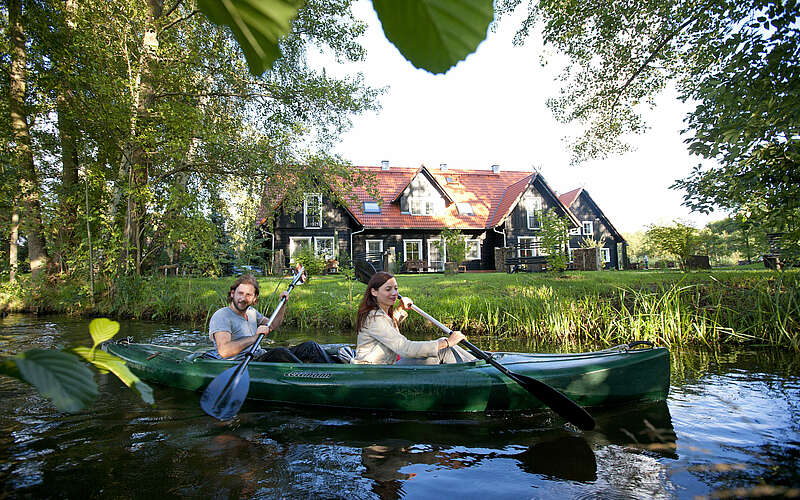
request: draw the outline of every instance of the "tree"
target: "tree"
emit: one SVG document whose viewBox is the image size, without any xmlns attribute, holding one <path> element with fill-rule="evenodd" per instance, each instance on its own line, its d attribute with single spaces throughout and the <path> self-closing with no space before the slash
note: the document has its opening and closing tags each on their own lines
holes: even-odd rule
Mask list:
<svg viewBox="0 0 800 500">
<path fill-rule="evenodd" d="M 697 229 L 689 225 L 676 221 L 670 226 L 649 225 L 645 235 L 648 246 L 649 246 L 664 254 L 674 257 L 681 262 L 683 268 L 688 269 L 687 264 L 690 256 L 694 254 L 697 248 L 698 242 L 698 233 Z"/>
<path fill-rule="evenodd" d="M 541 216 L 541 228 L 540 233 L 541 243 L 541 247 L 546 253 L 546 257 L 549 270 L 559 274 L 566 270 L 568 259 L 566 249 L 569 239 L 569 224 L 566 218 L 559 216 L 553 209 L 547 209 Z"/>
<path fill-rule="evenodd" d="M 442 231 L 441 236 L 441 240 L 436 242 L 440 251 L 446 251 L 447 261 L 455 263 L 455 267 L 454 272 L 458 273 L 458 266 L 466 259 L 466 241 L 464 236 L 460 230 L 447 228 Z"/>
<path fill-rule="evenodd" d="M 686 119 L 689 150 L 709 161 L 704 165 L 698 165 L 688 178 L 676 181 L 672 188 L 686 190 L 684 204 L 697 211 L 728 210 L 752 222 L 768 224 L 776 231 L 784 231 L 784 242 L 796 250 L 800 239 L 800 148 L 800 121 L 796 115 L 800 105 L 800 66 L 798 62 L 800 3 L 795 1 L 679 0 L 608 1 L 568 2 L 545 0 L 529 4 L 528 16 L 517 33 L 516 43 L 523 43 L 534 25 L 541 22 L 545 45 L 570 57 L 562 76 L 562 94 L 548 102 L 558 120 L 583 124 L 586 130 L 573 143 L 573 162 L 603 157 L 629 149 L 621 139 L 630 133 L 643 133 L 647 128 L 640 112 L 671 82 L 677 87 L 680 99 L 695 106 Z M 501 14 L 516 9 L 522 0 L 505 0 L 497 5 Z"/>
</svg>

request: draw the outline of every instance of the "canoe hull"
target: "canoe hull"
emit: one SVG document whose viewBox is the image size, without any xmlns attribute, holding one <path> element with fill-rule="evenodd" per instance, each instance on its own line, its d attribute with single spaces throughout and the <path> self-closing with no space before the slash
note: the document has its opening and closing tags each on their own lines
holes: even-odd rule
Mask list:
<svg viewBox="0 0 800 500">
<path fill-rule="evenodd" d="M 268 363 L 253 362 L 249 364 L 250 386 L 248 397 L 274 403 L 385 411 L 420 412 L 467 412 L 536 410 L 543 407 L 542 403 L 519 385 L 483 360 L 461 364 L 426 366 Z M 557 389 L 581 406 L 589 407 L 613 405 L 642 400 L 658 401 L 666 399 L 669 387 L 669 354 L 665 348 L 573 354 L 543 354 L 495 353 L 496 359 L 511 371 L 537 379 Z M 124 359 L 131 370 L 145 381 L 193 391 L 202 390 L 218 375 L 236 363 L 222 360 L 194 359 L 191 351 L 173 347 L 128 343 L 106 344 L 106 350 Z"/>
</svg>

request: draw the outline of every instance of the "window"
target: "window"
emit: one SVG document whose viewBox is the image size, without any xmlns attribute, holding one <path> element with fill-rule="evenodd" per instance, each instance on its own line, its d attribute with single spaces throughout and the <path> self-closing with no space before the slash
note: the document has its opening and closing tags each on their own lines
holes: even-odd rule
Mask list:
<svg viewBox="0 0 800 500">
<path fill-rule="evenodd" d="M 428 251 L 428 256 L 429 266 L 434 269 L 444 269 L 444 263 L 446 259 L 446 249 L 444 250 L 440 247 L 441 243 L 441 240 L 435 239 L 427 239 Z"/>
<path fill-rule="evenodd" d="M 293 256 L 303 248 L 311 248 L 312 242 L 312 237 L 290 237 L 289 254 L 290 260 L 293 260 Z"/>
<path fill-rule="evenodd" d="M 465 260 L 481 260 L 480 247 L 480 239 L 465 239 L 466 246 L 465 251 Z"/>
<path fill-rule="evenodd" d="M 374 261 L 379 261 L 382 259 L 383 251 L 383 240 L 366 240 L 366 259 L 371 262 Z"/>
<path fill-rule="evenodd" d="M 377 202 L 373 201 L 364 201 L 363 204 L 363 212 L 366 214 L 380 214 L 381 212 L 380 206 Z"/>
<path fill-rule="evenodd" d="M 315 251 L 317 255 L 327 259 L 325 260 L 334 258 L 334 237 L 315 237 L 314 239 Z"/>
<path fill-rule="evenodd" d="M 428 198 L 409 198 L 409 210 L 411 215 L 434 215 L 436 210 L 436 205 L 435 200 Z"/>
<path fill-rule="evenodd" d="M 304 228 L 317 228 L 317 229 L 322 227 L 322 198 L 321 194 L 315 193 L 306 193 L 304 201 Z"/>
<path fill-rule="evenodd" d="M 573 254 L 575 249 L 572 247 L 568 247 L 568 260 L 569 262 L 573 262 L 574 260 Z"/>
<path fill-rule="evenodd" d="M 593 235 L 593 222 L 591 221 L 583 221 L 582 226 L 582 234 L 585 235 Z"/>
<path fill-rule="evenodd" d="M 526 198 L 527 223 L 528 229 L 541 229 L 541 223 L 540 219 L 542 208 L 542 199 L 538 197 L 532 197 L 527 199 Z"/>
<path fill-rule="evenodd" d="M 608 248 L 601 248 L 600 251 L 601 249 L 602 258 L 604 263 L 609 263 L 610 261 L 610 249 Z"/>
<path fill-rule="evenodd" d="M 529 257 L 542 255 L 540 249 L 539 240 L 540 242 L 540 237 L 518 237 L 519 244 L 518 255 L 520 257 Z"/>
<path fill-rule="evenodd" d="M 404 240 L 404 257 L 405 261 L 414 260 L 422 260 L 422 240 L 417 239 L 415 240 Z"/>
<path fill-rule="evenodd" d="M 474 215 L 474 211 L 471 204 L 469 203 L 456 203 L 456 205 L 459 215 Z"/>
<path fill-rule="evenodd" d="M 571 228 L 569 231 L 569 235 L 580 235 L 581 233 L 581 228 L 579 227 L 575 228 Z"/>
</svg>

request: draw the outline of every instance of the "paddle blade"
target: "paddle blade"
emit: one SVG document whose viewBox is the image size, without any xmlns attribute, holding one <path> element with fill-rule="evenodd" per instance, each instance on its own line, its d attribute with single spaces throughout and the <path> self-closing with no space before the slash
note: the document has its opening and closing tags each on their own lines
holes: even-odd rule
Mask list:
<svg viewBox="0 0 800 500">
<path fill-rule="evenodd" d="M 249 392 L 249 374 L 246 366 L 238 365 L 226 370 L 215 378 L 205 390 L 201 398 L 201 408 L 209 415 L 220 420 L 229 420 L 237 414 Z"/>
<path fill-rule="evenodd" d="M 363 260 L 359 260 L 355 262 L 355 273 L 358 280 L 365 284 L 368 284 L 372 276 L 377 272 L 374 266 L 370 262 Z"/>
<path fill-rule="evenodd" d="M 585 409 L 578 405 L 558 390 L 545 383 L 527 376 L 509 371 L 505 373 L 522 386 L 530 393 L 560 416 L 580 429 L 586 431 L 594 429 L 596 424 L 594 419 Z"/>
</svg>

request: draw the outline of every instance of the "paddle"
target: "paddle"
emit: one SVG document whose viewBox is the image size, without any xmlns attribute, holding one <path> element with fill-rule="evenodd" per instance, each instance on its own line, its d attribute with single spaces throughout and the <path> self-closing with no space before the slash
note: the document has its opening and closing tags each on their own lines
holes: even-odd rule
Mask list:
<svg viewBox="0 0 800 500">
<path fill-rule="evenodd" d="M 201 398 L 201 408 L 208 414 L 220 420 L 227 420 L 232 418 L 237 414 L 248 394 L 250 382 L 247 367 L 264 336 L 262 332 L 245 353 L 245 357 L 239 365 L 229 368 L 216 377 L 205 390 Z M 305 269 L 300 265 L 293 279 L 287 290 L 288 295 L 297 284 L 302 283 L 302 277 Z M 266 324 L 269 327 L 286 301 L 286 296 L 280 300 Z"/>
<path fill-rule="evenodd" d="M 461 341 L 476 357 L 485 361 L 521 386 L 564 419 L 583 430 L 592 430 L 595 426 L 595 421 L 587 411 L 554 388 L 538 380 L 511 371 L 465 339 Z M 355 268 L 357 278 L 363 283 L 368 284 L 371 277 L 376 271 L 371 263 L 364 261 L 357 261 Z M 432 317 L 414 304 L 410 307 L 448 335 L 454 331 Z"/>
</svg>

